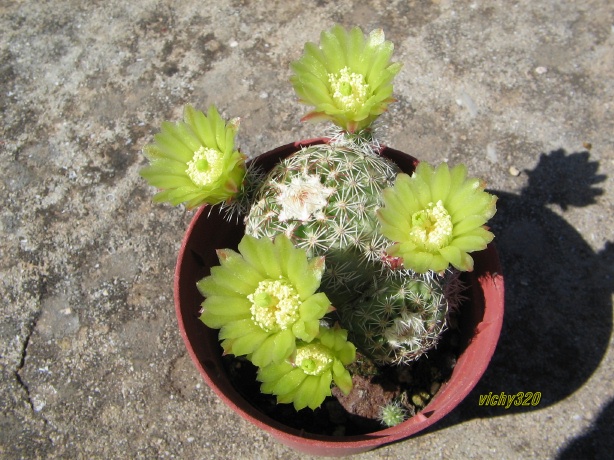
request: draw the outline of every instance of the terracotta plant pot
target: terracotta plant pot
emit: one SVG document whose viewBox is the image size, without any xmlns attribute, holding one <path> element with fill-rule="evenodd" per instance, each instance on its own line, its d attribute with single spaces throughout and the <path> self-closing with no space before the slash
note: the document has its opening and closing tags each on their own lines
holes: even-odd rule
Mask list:
<svg viewBox="0 0 614 460">
<path fill-rule="evenodd" d="M 209 274 L 210 267 L 218 264 L 216 248 L 235 248 L 243 235 L 244 225 L 227 221 L 223 214 L 204 206 L 194 216 L 183 240 L 176 267 L 174 284 L 176 313 L 180 330 L 190 356 L 206 382 L 227 405 L 247 420 L 269 433 L 280 442 L 299 451 L 314 455 L 340 456 L 362 452 L 406 438 L 432 425 L 452 410 L 466 397 L 482 376 L 494 352 L 502 326 L 504 303 L 504 284 L 497 253 L 493 245 L 473 256 L 475 263 L 474 271 L 463 275 L 468 286 L 468 300 L 460 306 L 460 324 L 462 341 L 465 345 L 449 379 L 421 412 L 397 426 L 358 436 L 328 436 L 311 434 L 283 425 L 258 410 L 235 389 L 228 376 L 222 361 L 217 331 L 206 327 L 198 318 L 202 297 L 196 287 L 197 281 Z M 321 138 L 284 145 L 259 157 L 255 161 L 267 170 L 280 160 L 306 146 L 324 142 Z M 418 162 L 414 157 L 384 146 L 380 154 L 393 160 L 404 172 L 412 172 Z"/>
</svg>

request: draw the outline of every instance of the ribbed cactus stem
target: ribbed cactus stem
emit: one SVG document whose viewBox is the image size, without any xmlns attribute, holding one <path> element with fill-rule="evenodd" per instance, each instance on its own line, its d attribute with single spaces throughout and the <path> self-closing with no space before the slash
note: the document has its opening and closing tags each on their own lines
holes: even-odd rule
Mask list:
<svg viewBox="0 0 614 460">
<path fill-rule="evenodd" d="M 353 308 L 342 310 L 342 323 L 350 332 L 350 338 L 361 351 L 380 364 L 399 364 L 413 361 L 435 346 L 446 325 L 446 318 L 448 310 L 448 303 L 444 295 L 444 288 L 438 279 L 432 275 L 390 278 L 375 286 L 354 304 Z"/>
</svg>

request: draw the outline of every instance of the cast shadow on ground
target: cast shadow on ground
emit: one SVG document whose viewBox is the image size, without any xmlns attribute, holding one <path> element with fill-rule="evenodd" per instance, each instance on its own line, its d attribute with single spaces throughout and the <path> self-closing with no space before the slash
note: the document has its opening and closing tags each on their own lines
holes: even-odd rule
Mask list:
<svg viewBox="0 0 614 460">
<path fill-rule="evenodd" d="M 590 430 L 578 437 L 572 440 L 564 447 L 557 457 L 558 460 L 573 460 L 583 458 L 588 458 L 596 460 L 602 460 L 611 459 L 614 451 L 614 438 L 612 435 L 612 427 L 614 424 L 614 400 L 612 400 L 602 411 L 592 426 Z"/>
<path fill-rule="evenodd" d="M 597 174 L 598 162 L 590 161 L 588 152 L 567 153 L 561 149 L 541 156 L 535 170 L 527 171 L 528 184 L 519 195 L 492 190 L 498 197 L 498 211 L 491 224 L 503 267 L 505 286 L 505 315 L 500 341 L 488 369 L 476 387 L 458 408 L 427 432 L 434 431 L 472 419 L 493 417 L 541 409 L 565 399 L 586 383 L 597 368 L 607 349 L 612 329 L 612 295 L 614 279 L 614 243 L 608 242 L 603 250 L 595 252 L 579 233 L 551 208 L 558 205 L 560 209 L 590 206 L 603 191 L 595 185 L 605 180 L 607 176 Z M 479 396 L 490 393 L 511 395 L 520 392 L 541 392 L 541 400 L 537 406 L 479 406 Z M 603 413 L 611 420 L 612 406 Z M 585 442 L 579 437 L 577 443 Z"/>
</svg>

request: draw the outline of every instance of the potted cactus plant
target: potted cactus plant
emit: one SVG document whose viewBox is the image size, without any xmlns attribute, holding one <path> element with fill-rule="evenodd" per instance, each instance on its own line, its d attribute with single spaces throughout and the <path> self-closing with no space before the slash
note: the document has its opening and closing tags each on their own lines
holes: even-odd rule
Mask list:
<svg viewBox="0 0 614 460">
<path fill-rule="evenodd" d="M 176 312 L 188 351 L 209 385 L 235 410 L 288 445 L 312 454 L 338 455 L 362 451 L 406 437 L 437 421 L 465 397 L 485 370 L 501 329 L 503 285 L 490 231 L 484 225 L 495 214 L 496 197 L 486 192 L 481 180 L 468 178 L 465 166 L 432 166 L 378 143 L 372 124 L 392 101 L 392 81 L 402 65 L 390 62 L 393 46 L 379 29 L 365 36 L 360 29 L 336 26 L 322 33 L 320 44 L 307 43 L 303 56 L 292 64 L 292 83 L 301 102 L 315 107 L 303 120 L 332 122 L 334 127 L 326 138 L 295 142 L 266 153 L 248 163 L 234 145 L 238 121 L 225 121 L 213 106 L 205 114 L 187 105 L 183 121 L 165 124 L 144 151 L 150 162 L 140 174 L 161 190 L 153 199 L 194 208 L 201 206 L 186 233 L 177 264 L 175 283 Z"/>
</svg>

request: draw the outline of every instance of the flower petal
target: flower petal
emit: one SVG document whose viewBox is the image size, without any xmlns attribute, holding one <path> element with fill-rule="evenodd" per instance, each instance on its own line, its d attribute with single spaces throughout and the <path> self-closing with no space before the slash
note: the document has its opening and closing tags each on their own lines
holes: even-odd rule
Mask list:
<svg viewBox="0 0 614 460">
<path fill-rule="evenodd" d="M 269 336 L 269 334 L 263 331 L 259 331 L 246 334 L 233 340 L 231 353 L 237 356 L 241 356 L 248 355 L 253 352 L 260 347 Z"/>
<path fill-rule="evenodd" d="M 274 382 L 280 379 L 284 375 L 291 371 L 293 367 L 290 363 L 286 362 L 282 362 L 282 363 L 271 365 L 258 369 L 257 380 L 264 383 L 269 382 Z"/>
<path fill-rule="evenodd" d="M 221 328 L 218 336 L 220 340 L 227 339 L 235 339 L 243 335 L 253 333 L 260 333 L 263 331 L 251 320 L 252 319 L 248 316 L 243 319 L 230 322 L 226 324 Z"/>
<path fill-rule="evenodd" d="M 333 372 L 333 379 L 334 383 L 338 386 L 345 395 L 349 394 L 353 387 L 353 384 L 351 375 L 339 360 L 335 360 L 332 370 Z"/>
<path fill-rule="evenodd" d="M 281 395 L 287 394 L 291 392 L 297 388 L 303 381 L 306 377 L 306 374 L 300 368 L 296 368 L 284 375 L 279 379 L 274 387 L 274 394 Z"/>
<path fill-rule="evenodd" d="M 327 63 L 327 67 L 330 73 L 337 73 L 346 65 L 345 54 L 343 49 L 335 32 L 339 33 L 340 26 L 335 26 L 329 31 L 322 31 L 320 39 L 322 52 Z"/>
<path fill-rule="evenodd" d="M 467 234 L 462 235 L 454 239 L 451 244 L 466 252 L 471 252 L 485 249 L 488 243 L 493 239 L 493 234 L 485 230 L 484 229 L 483 234 L 479 235 L 472 232 Z"/>
<path fill-rule="evenodd" d="M 331 304 L 328 298 L 325 293 L 321 292 L 315 294 L 311 296 L 302 303 L 299 309 L 302 318 L 308 320 L 319 319 L 323 317 L 328 310 Z"/>
<path fill-rule="evenodd" d="M 359 27 L 353 27 L 350 31 L 347 38 L 346 48 L 347 58 L 347 65 L 354 71 L 359 71 L 360 62 L 362 54 L 362 49 L 364 48 L 365 42 L 364 35 L 362 31 Z"/>
<path fill-rule="evenodd" d="M 444 258 L 448 262 L 455 267 L 463 267 L 463 258 L 466 253 L 462 251 L 457 246 L 451 245 L 453 246 L 447 246 L 439 250 L 439 252 Z"/>
<path fill-rule="evenodd" d="M 259 273 L 262 278 L 270 278 L 277 279 L 281 274 L 279 264 L 271 242 L 268 238 L 263 238 L 259 240 L 249 235 L 245 235 L 242 239 L 238 246 L 239 251 L 248 264 Z"/>
<path fill-rule="evenodd" d="M 292 354 L 296 347 L 296 339 L 292 331 L 288 329 L 275 334 L 275 339 L 274 350 L 272 356 L 272 361 L 277 363 L 281 362 Z"/>
<path fill-rule="evenodd" d="M 319 379 L 313 376 L 307 376 L 298 389 L 295 394 L 293 398 L 293 404 L 296 411 L 300 410 L 308 406 L 313 400 L 316 393 L 318 389 Z"/>
<path fill-rule="evenodd" d="M 347 342 L 341 347 L 336 349 L 336 354 L 340 361 L 345 365 L 349 365 L 356 360 L 356 347 L 352 342 Z"/>
<path fill-rule="evenodd" d="M 295 287 L 301 299 L 305 299 L 313 293 L 313 279 L 309 280 L 305 283 L 303 283 L 303 279 L 307 276 L 313 278 L 314 273 L 309 274 L 309 266 L 306 255 L 303 251 L 294 250 L 288 255 L 290 256 L 287 262 L 287 270 L 286 275 L 288 279 Z"/>
<path fill-rule="evenodd" d="M 216 312 L 215 314 L 209 311 L 205 310 L 199 318 L 201 321 L 209 327 L 214 329 L 218 329 L 225 325 L 234 321 L 239 321 L 245 319 L 244 313 L 231 315 L 233 314 Z"/>
<path fill-rule="evenodd" d="M 471 215 L 454 225 L 453 234 L 456 237 L 473 230 L 481 227 L 485 224 L 488 219 L 486 216 L 480 215 Z"/>
<path fill-rule="evenodd" d="M 255 287 L 253 284 L 245 281 L 240 278 L 240 274 L 235 271 L 226 268 L 222 266 L 216 266 L 211 268 L 211 276 L 215 277 L 215 282 L 226 289 L 231 290 L 242 296 L 246 296 L 250 294 L 254 291 Z"/>
<path fill-rule="evenodd" d="M 253 352 L 250 357 L 250 361 L 255 365 L 259 367 L 263 367 L 271 363 L 274 359 L 273 360 L 275 349 L 275 336 L 278 334 L 274 334 L 267 337 Z M 285 357 L 282 358 L 274 361 L 278 361 L 276 362 L 282 361 Z"/>
<path fill-rule="evenodd" d="M 431 179 L 431 193 L 433 202 L 437 202 L 440 201 L 445 202 L 448 196 L 450 189 L 450 172 L 447 163 L 442 163 L 436 168 L 434 173 Z"/>
<path fill-rule="evenodd" d="M 326 397 L 331 395 L 332 371 L 329 370 L 323 374 L 319 378 L 316 393 L 314 394 L 312 399 L 308 407 L 314 410 L 320 406 Z"/>
<path fill-rule="evenodd" d="M 236 252 L 231 249 L 218 249 L 216 252 L 222 266 L 225 270 L 230 271 L 238 278 L 248 284 L 251 288 L 255 288 L 262 279 L 262 275 L 258 272 L 254 270 L 253 266 L 243 257 L 243 255 Z"/>
</svg>

